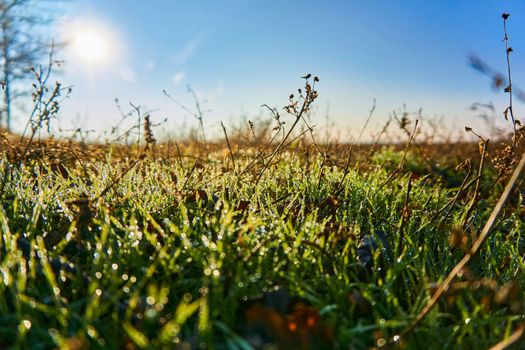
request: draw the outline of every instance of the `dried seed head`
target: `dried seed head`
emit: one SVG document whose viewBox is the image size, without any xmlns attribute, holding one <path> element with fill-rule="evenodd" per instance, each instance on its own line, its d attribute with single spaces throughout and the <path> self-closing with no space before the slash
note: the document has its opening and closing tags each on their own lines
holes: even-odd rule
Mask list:
<svg viewBox="0 0 525 350">
<path fill-rule="evenodd" d="M 145 139 L 147 144 L 155 144 L 156 142 L 156 140 L 153 135 L 152 130 L 152 126 L 149 115 L 146 115 L 145 118 L 144 130 L 145 132 Z"/>
</svg>

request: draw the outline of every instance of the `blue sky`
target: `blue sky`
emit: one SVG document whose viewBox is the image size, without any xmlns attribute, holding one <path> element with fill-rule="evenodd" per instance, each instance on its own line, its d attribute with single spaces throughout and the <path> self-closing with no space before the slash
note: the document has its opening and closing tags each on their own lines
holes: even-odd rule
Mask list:
<svg viewBox="0 0 525 350">
<path fill-rule="evenodd" d="M 468 107 L 475 102 L 493 102 L 502 111 L 507 97 L 490 89 L 490 79 L 468 67 L 468 55 L 475 54 L 500 71 L 506 71 L 501 12 L 510 12 L 509 26 L 515 83 L 519 86 L 525 71 L 523 55 L 525 48 L 525 4 L 521 1 L 431 1 L 401 0 L 381 1 L 327 0 L 323 1 L 233 0 L 76 0 L 64 4 L 54 32 L 58 36 L 78 35 L 83 30 L 94 28 L 105 37 L 107 56 L 104 61 L 89 65 L 71 47 L 58 55 L 66 61 L 66 66 L 59 78 L 65 84 L 74 86 L 71 98 L 65 102 L 59 122 L 62 127 L 81 126 L 99 131 L 107 130 L 121 119 L 113 99 L 118 98 L 124 107 L 131 102 L 151 112 L 153 120 L 170 120 L 162 129 L 180 133 L 181 124 L 195 125 L 193 118 L 163 95 L 162 89 L 191 109 L 194 104 L 185 87 L 190 84 L 209 111 L 204 117 L 206 127 L 211 133 L 220 131 L 219 122 L 238 124 L 242 116 L 251 119 L 266 112 L 259 106 L 264 103 L 278 107 L 286 105 L 288 95 L 302 85 L 301 74 L 310 73 L 320 76 L 319 95 L 314 121 L 322 126 L 328 111 L 331 120 L 344 128 L 360 130 L 375 97 L 377 107 L 373 124 L 382 125 L 390 113 L 406 104 L 410 111 L 421 107 L 427 117 L 444 117 L 449 124 L 456 122 L 460 127 L 476 121 Z"/>
</svg>

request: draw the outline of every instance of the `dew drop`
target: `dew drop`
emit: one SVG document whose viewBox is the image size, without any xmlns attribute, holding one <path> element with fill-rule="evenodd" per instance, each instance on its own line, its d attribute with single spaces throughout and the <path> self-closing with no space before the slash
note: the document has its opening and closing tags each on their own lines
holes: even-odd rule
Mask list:
<svg viewBox="0 0 525 350">
<path fill-rule="evenodd" d="M 23 319 L 22 324 L 28 331 L 30 329 L 32 325 L 30 321 L 28 320 L 24 320 Z"/>
</svg>

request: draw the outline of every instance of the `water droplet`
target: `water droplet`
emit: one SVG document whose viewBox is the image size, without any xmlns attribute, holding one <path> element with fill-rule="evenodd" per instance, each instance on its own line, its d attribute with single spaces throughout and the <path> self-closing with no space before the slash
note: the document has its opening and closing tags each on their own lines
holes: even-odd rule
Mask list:
<svg viewBox="0 0 525 350">
<path fill-rule="evenodd" d="M 28 320 L 24 320 L 23 319 L 22 324 L 28 331 L 30 329 L 32 325 L 30 321 Z"/>
<path fill-rule="evenodd" d="M 95 338 L 97 334 L 95 330 L 96 329 L 94 329 L 91 327 L 89 327 L 87 331 L 88 335 L 93 338 Z"/>
<path fill-rule="evenodd" d="M 157 314 L 157 311 L 154 309 L 150 309 L 145 312 L 145 316 L 150 319 L 155 318 Z"/>
</svg>

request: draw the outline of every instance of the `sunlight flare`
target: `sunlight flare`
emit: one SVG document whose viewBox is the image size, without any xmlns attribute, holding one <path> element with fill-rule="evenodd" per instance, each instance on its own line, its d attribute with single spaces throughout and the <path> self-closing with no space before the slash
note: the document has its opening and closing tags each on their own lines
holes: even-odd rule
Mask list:
<svg viewBox="0 0 525 350">
<path fill-rule="evenodd" d="M 87 28 L 80 31 L 75 35 L 72 45 L 73 48 L 80 58 L 91 64 L 99 64 L 107 61 L 109 54 L 109 48 L 108 41 L 104 34 L 93 28 Z"/>
<path fill-rule="evenodd" d="M 107 25 L 96 22 L 97 21 L 83 20 L 79 19 L 70 24 L 67 29 L 67 39 L 70 51 L 75 60 L 84 65 L 90 67 L 98 67 L 107 65 L 114 61 L 117 54 L 115 47 L 118 47 L 118 40 L 113 31 Z"/>
</svg>

